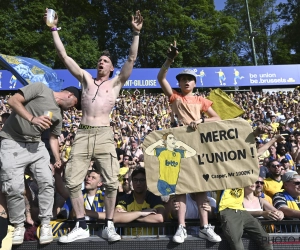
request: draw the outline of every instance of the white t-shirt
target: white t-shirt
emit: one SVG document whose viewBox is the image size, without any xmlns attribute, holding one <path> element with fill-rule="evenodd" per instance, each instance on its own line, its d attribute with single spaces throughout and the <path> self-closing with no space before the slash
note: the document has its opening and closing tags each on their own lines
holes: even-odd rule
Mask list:
<svg viewBox="0 0 300 250">
<path fill-rule="evenodd" d="M 85 209 L 90 210 L 92 209 L 90 205 L 90 204 L 93 205 L 93 203 L 95 196 L 87 196 L 87 198 L 89 202 L 86 202 L 86 204 Z M 85 216 L 85 220 L 90 220 L 91 218 L 89 216 Z"/>
</svg>

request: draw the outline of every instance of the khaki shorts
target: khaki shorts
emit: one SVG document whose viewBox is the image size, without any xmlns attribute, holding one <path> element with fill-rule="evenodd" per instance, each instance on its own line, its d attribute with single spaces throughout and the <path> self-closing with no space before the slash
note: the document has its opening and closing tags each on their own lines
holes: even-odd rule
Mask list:
<svg viewBox="0 0 300 250">
<path fill-rule="evenodd" d="M 87 173 L 92 158 L 94 159 L 96 164 L 100 171 L 106 190 L 111 191 L 116 190 L 118 186 L 118 182 L 119 164 L 114 144 L 113 135 L 112 131 L 110 127 L 96 127 L 98 128 L 78 129 L 71 151 L 69 161 L 68 161 L 65 173 L 67 187 L 70 191 L 71 198 L 76 198 L 83 194 L 81 192 L 81 187 Z"/>
</svg>

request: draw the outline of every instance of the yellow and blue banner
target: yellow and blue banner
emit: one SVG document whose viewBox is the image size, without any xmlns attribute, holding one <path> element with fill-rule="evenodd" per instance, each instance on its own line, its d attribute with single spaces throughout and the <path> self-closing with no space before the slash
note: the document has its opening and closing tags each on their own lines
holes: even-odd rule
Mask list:
<svg viewBox="0 0 300 250">
<path fill-rule="evenodd" d="M 53 69 L 44 65 L 35 59 L 17 56 L 12 56 L 0 54 L 0 66 L 9 71 L 0 71 L 0 89 L 5 90 L 11 90 L 18 89 L 24 86 L 38 82 L 42 82 L 50 88 L 55 91 L 60 91 L 62 86 L 62 80 L 58 79 L 57 74 Z"/>
</svg>

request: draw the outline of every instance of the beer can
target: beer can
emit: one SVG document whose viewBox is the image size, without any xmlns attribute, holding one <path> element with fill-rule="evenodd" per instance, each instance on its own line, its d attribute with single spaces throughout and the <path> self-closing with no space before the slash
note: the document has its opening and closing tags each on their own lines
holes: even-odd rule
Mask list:
<svg viewBox="0 0 300 250">
<path fill-rule="evenodd" d="M 48 116 L 51 120 L 52 119 L 53 113 L 50 111 L 44 111 L 44 116 Z"/>
</svg>

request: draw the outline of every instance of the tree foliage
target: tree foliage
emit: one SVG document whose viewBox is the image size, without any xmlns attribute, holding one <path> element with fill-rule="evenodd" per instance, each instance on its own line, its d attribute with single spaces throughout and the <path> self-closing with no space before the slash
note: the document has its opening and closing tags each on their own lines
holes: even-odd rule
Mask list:
<svg viewBox="0 0 300 250">
<path fill-rule="evenodd" d="M 278 20 L 275 11 L 275 6 L 276 0 L 227 0 L 224 12 L 227 15 L 234 17 L 238 22 L 239 26 L 236 38 L 233 42 L 232 45 L 241 60 L 242 65 L 248 65 L 253 63 L 253 54 L 250 41 L 251 36 L 255 35 L 254 42 L 255 40 L 256 57 L 259 65 L 265 65 L 272 64 L 272 59 L 271 54 L 276 42 L 276 37 L 274 37 L 274 26 Z M 250 34 L 249 24 L 248 20 L 249 18 L 252 25 L 252 30 L 254 33 Z M 248 17 L 246 5 L 248 3 L 249 15 Z"/>
<path fill-rule="evenodd" d="M 55 9 L 59 16 L 59 24 L 62 28 L 59 32 L 68 54 L 83 68 L 95 68 L 100 52 L 107 48 L 118 60 L 116 67 L 120 67 L 127 58 L 130 45 L 132 41 L 131 16 L 137 10 L 141 10 L 144 20 L 144 26 L 141 32 L 138 57 L 135 67 L 160 67 L 165 59 L 167 47 L 176 39 L 180 51 L 179 55 L 173 66 L 178 67 L 213 66 L 248 65 L 252 64 L 245 0 L 227 0 L 225 11 L 215 11 L 214 0 L 91 0 L 47 0 L 43 1 L 35 0 L 0 0 L 0 31 L 2 35 L 0 39 L 0 53 L 34 58 L 51 67 L 56 69 L 65 67 L 56 55 L 51 34 L 43 20 L 43 16 L 46 7 Z M 256 50 L 259 64 L 270 64 L 274 62 L 291 61 L 297 61 L 295 56 L 288 57 L 284 55 L 292 49 L 297 52 L 300 48 L 299 42 L 294 35 L 299 21 L 295 11 L 300 8 L 297 0 L 288 0 L 287 5 L 279 5 L 280 18 L 285 19 L 288 23 L 274 31 L 277 20 L 275 9 L 275 0 L 248 0 L 253 28 L 259 34 L 255 39 Z"/>
<path fill-rule="evenodd" d="M 300 21 L 300 2 L 296 0 L 287 0 L 287 3 L 282 3 L 278 5 L 277 9 L 279 13 L 279 18 L 284 22 L 282 26 L 277 29 L 277 33 L 281 36 L 278 40 L 277 46 L 273 53 L 274 63 L 279 64 L 293 64 L 300 63 L 300 41 L 298 37 L 299 33 Z"/>
</svg>

